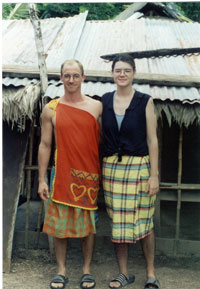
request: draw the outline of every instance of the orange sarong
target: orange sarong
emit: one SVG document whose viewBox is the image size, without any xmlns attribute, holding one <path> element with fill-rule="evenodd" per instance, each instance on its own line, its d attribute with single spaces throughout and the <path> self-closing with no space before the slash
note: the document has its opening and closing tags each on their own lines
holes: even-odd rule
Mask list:
<svg viewBox="0 0 200 289">
<path fill-rule="evenodd" d="M 57 148 L 55 154 L 55 176 L 53 181 L 52 194 L 52 201 L 70 206 L 91 210 L 97 209 L 97 197 L 99 189 L 100 169 L 98 146 L 99 144 L 99 130 L 98 123 L 94 116 L 88 112 L 65 104 L 59 103 L 59 100 L 54 100 L 49 103 L 49 107 L 52 107 L 52 102 L 56 102 L 56 134 Z"/>
</svg>

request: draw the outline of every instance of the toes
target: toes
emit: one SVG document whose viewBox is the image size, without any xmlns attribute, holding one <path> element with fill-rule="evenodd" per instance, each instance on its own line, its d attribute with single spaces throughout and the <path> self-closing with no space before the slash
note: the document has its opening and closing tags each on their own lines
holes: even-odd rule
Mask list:
<svg viewBox="0 0 200 289">
<path fill-rule="evenodd" d="M 119 288 L 120 284 L 119 282 L 110 282 L 110 284 L 109 284 L 111 288 L 117 288 L 115 289 Z"/>
<path fill-rule="evenodd" d="M 63 284 L 61 283 L 51 283 L 51 285 L 55 288 L 62 288 L 63 286 Z"/>
<path fill-rule="evenodd" d="M 88 284 L 88 282 L 84 282 L 83 285 L 84 287 L 88 287 L 89 288 L 93 286 L 94 285 L 94 281 L 93 283 L 89 282 Z"/>
</svg>

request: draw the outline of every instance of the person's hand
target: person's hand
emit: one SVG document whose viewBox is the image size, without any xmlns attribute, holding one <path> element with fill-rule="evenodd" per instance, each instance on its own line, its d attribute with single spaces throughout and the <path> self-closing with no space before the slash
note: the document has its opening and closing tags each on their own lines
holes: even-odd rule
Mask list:
<svg viewBox="0 0 200 289">
<path fill-rule="evenodd" d="M 47 182 L 39 182 L 38 193 L 40 196 L 41 200 L 46 201 L 48 198 L 49 200 L 50 194 L 49 195 L 48 185 L 45 183 Z"/>
<path fill-rule="evenodd" d="M 157 193 L 159 189 L 159 183 L 158 176 L 150 176 L 147 184 L 146 191 L 144 192 L 148 193 L 149 191 L 149 196 L 151 196 Z"/>
</svg>

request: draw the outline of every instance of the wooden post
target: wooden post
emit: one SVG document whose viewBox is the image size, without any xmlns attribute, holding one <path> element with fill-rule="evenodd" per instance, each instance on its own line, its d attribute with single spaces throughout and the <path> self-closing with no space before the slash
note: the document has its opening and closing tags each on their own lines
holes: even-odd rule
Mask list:
<svg viewBox="0 0 200 289">
<path fill-rule="evenodd" d="M 160 212 L 160 189 L 157 195 L 155 207 L 155 227 L 157 236 L 160 237 L 161 232 L 160 219 L 161 219 Z M 159 119 L 158 122 L 158 138 L 159 156 L 158 165 L 159 177 L 159 181 L 161 181 L 161 162 L 162 144 L 162 128 L 161 119 Z"/>
<path fill-rule="evenodd" d="M 37 234 L 36 243 L 35 245 L 36 249 L 38 248 L 39 242 L 40 233 L 41 223 L 42 215 L 44 206 L 44 202 L 42 201 L 41 201 L 39 214 L 38 218 L 37 227 Z"/>
<path fill-rule="evenodd" d="M 42 34 L 40 22 L 36 15 L 35 8 L 34 4 L 29 3 L 29 8 L 30 20 L 33 26 L 35 38 L 35 42 L 37 50 L 38 58 L 38 64 L 40 73 L 41 87 L 42 104 L 44 105 L 45 104 L 44 97 L 45 92 L 48 86 L 48 76 L 46 64 L 45 60 L 45 56 L 43 43 L 42 38 Z"/>
<path fill-rule="evenodd" d="M 30 169 L 27 173 L 27 192 L 27 196 L 26 213 L 26 217 L 25 234 L 25 246 L 26 252 L 28 249 L 28 236 L 29 224 L 30 206 L 31 188 L 31 171 Z M 33 120 L 30 132 L 29 152 L 29 156 L 28 165 L 31 166 L 32 164 L 33 145 L 34 133 L 34 122 Z"/>
<path fill-rule="evenodd" d="M 46 101 L 44 99 L 44 95 L 46 90 L 48 86 L 48 76 L 46 64 L 45 60 L 44 45 L 43 47 L 42 34 L 41 27 L 39 19 L 37 17 L 34 4 L 27 4 L 29 5 L 29 9 L 30 19 L 33 26 L 35 38 L 35 40 L 38 56 L 38 63 L 40 75 L 41 85 L 41 91 L 42 105 L 43 107 L 46 103 Z M 51 246 L 52 241 L 52 237 L 49 237 L 50 250 L 52 251 L 52 244 Z"/>
<path fill-rule="evenodd" d="M 176 255 L 177 253 L 179 237 L 180 237 L 180 219 L 181 201 L 181 189 L 179 188 L 177 192 L 177 204 L 176 221 L 176 230 L 175 241 L 174 254 Z M 178 159 L 178 174 L 177 183 L 179 187 L 181 185 L 182 173 L 182 152 L 183 134 L 183 129 L 184 128 L 180 127 L 179 138 L 179 142 Z"/>
</svg>

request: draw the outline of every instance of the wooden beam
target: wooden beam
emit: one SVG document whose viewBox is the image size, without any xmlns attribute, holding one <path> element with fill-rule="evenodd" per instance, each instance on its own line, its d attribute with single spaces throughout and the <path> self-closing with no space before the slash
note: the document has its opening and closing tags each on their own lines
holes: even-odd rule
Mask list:
<svg viewBox="0 0 200 289">
<path fill-rule="evenodd" d="M 166 86 L 189 87 L 193 87 L 200 88 L 200 78 L 196 76 L 186 75 L 174 75 L 160 74 L 140 73 L 136 73 L 134 78 L 133 83 L 142 84 L 147 84 L 157 86 Z M 39 70 L 37 67 L 25 66 L 14 66 L 4 65 L 2 71 L 3 69 L 3 77 L 12 77 L 25 78 L 25 77 L 33 79 L 40 79 Z M 113 82 L 112 74 L 108 71 L 85 70 L 86 81 L 101 82 L 105 83 L 108 82 Z M 50 68 L 46 71 L 48 71 L 48 79 L 60 80 L 60 69 L 56 68 Z"/>
<path fill-rule="evenodd" d="M 118 53 L 106 55 L 101 56 L 101 58 L 107 60 L 111 61 L 117 56 L 115 55 L 120 55 L 125 53 L 130 55 L 131 56 L 135 59 L 148 58 L 165 57 L 182 55 L 193 54 L 199 54 L 200 52 L 200 48 L 198 47 L 194 47 L 196 48 L 180 48 L 162 49 L 152 50 L 142 51 L 130 52 Z"/>
<path fill-rule="evenodd" d="M 24 170 L 30 170 L 35 171 L 36 169 L 36 171 L 40 168 L 37 166 L 31 166 L 33 165 L 27 166 L 27 164 L 24 168 Z M 47 170 L 51 170 L 52 168 L 53 167 L 48 167 Z"/>
<path fill-rule="evenodd" d="M 186 190 L 182 191 L 181 202 L 192 202 L 196 203 L 196 202 L 200 203 L 200 194 L 197 193 L 193 191 L 184 191 Z M 172 191 L 168 192 L 170 191 L 161 190 L 159 196 L 160 194 L 160 200 L 163 201 L 177 201 L 177 192 L 176 190 Z"/>
<path fill-rule="evenodd" d="M 183 184 L 183 183 L 179 185 L 176 183 L 170 183 L 160 182 L 160 189 L 170 189 L 175 190 L 173 189 L 178 190 L 178 189 L 185 190 L 200 190 L 200 184 Z"/>
</svg>

